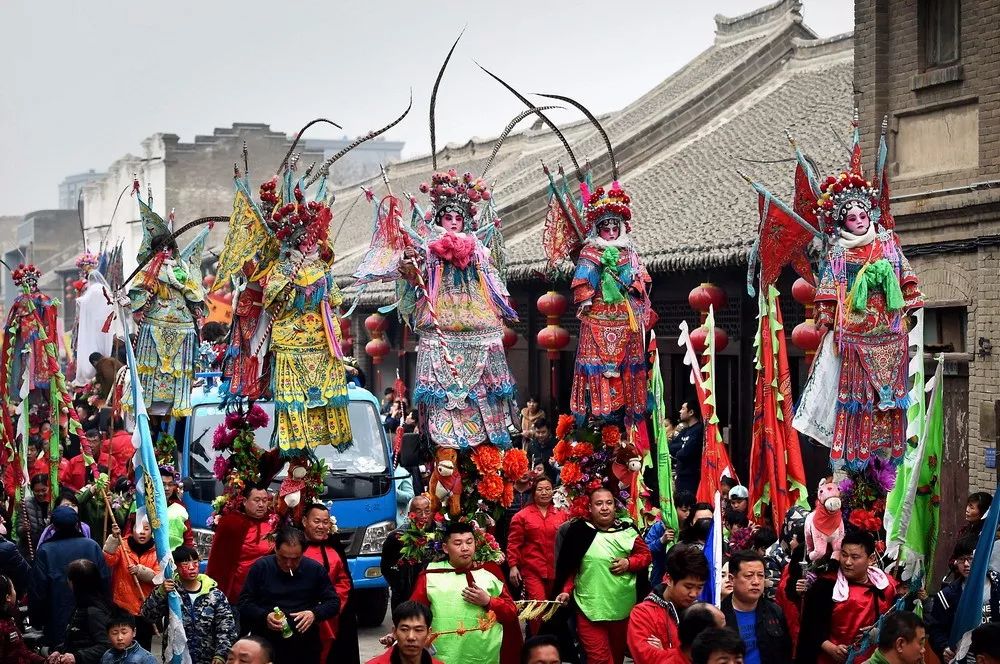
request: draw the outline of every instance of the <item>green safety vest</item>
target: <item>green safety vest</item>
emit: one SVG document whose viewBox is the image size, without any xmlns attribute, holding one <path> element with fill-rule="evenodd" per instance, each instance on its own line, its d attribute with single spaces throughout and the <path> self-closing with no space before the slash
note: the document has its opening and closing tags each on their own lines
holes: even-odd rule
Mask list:
<svg viewBox="0 0 1000 664">
<path fill-rule="evenodd" d="M 427 568 L 427 592 L 434 618 L 434 631 L 448 631 L 461 628 L 475 628 L 487 610 L 482 607 L 466 602 L 460 593 L 469 586 L 466 574 L 451 572 L 433 573 L 435 569 L 454 570 L 448 561 L 430 563 Z M 503 627 L 498 623 L 486 631 L 470 631 L 462 635 L 446 634 L 435 639 L 436 658 L 444 662 L 453 662 L 465 664 L 498 664 L 502 642 Z M 476 584 L 494 597 L 501 596 L 504 583 L 486 569 L 475 569 L 470 572 Z"/>
<path fill-rule="evenodd" d="M 599 531 L 584 556 L 574 582 L 574 600 L 589 621 L 617 621 L 627 619 L 636 601 L 636 576 L 631 572 L 618 576 L 612 574 L 609 567 L 613 559 L 630 557 L 636 536 L 634 529 L 628 528 L 623 530 L 612 532 Z"/>
</svg>

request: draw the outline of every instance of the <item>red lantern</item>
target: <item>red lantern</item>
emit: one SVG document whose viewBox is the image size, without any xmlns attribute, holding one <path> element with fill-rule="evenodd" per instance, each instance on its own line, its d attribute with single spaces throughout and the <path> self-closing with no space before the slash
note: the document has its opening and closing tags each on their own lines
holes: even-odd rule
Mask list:
<svg viewBox="0 0 1000 664">
<path fill-rule="evenodd" d="M 546 316 L 547 327 L 539 331 L 536 338 L 539 346 L 547 350 L 549 359 L 553 361 L 559 359 L 559 352 L 569 344 L 570 336 L 567 330 L 559 325 L 560 316 L 568 310 L 568 301 L 565 296 L 555 291 L 550 291 L 538 298 L 536 305 L 539 312 Z"/>
<path fill-rule="evenodd" d="M 568 299 L 563 295 L 555 291 L 550 291 L 539 297 L 536 304 L 539 311 L 548 318 L 559 318 L 568 310 Z M 553 321 L 546 321 L 551 324 Z"/>
<path fill-rule="evenodd" d="M 373 364 L 377 365 L 381 363 L 382 359 L 387 355 L 390 349 L 389 343 L 383 337 L 378 337 L 370 340 L 365 347 L 365 351 L 372 359 Z"/>
<path fill-rule="evenodd" d="M 693 309 L 703 314 L 703 321 L 711 306 L 716 312 L 726 306 L 726 294 L 721 288 L 709 282 L 705 282 L 693 289 L 688 296 L 689 304 Z"/>
<path fill-rule="evenodd" d="M 807 352 L 816 351 L 819 347 L 822 340 L 822 334 L 815 326 L 811 319 L 796 325 L 791 334 L 792 343 L 797 347 Z"/>
<path fill-rule="evenodd" d="M 386 318 L 377 312 L 371 314 L 365 319 L 364 324 L 365 328 L 373 337 L 378 334 L 379 335 L 385 332 L 389 323 Z"/>
<path fill-rule="evenodd" d="M 517 342 L 519 338 L 518 334 L 510 328 L 505 326 L 503 334 L 503 346 L 506 351 L 513 347 Z"/>
<path fill-rule="evenodd" d="M 548 351 L 548 356 L 550 360 L 558 359 L 560 351 L 568 345 L 570 340 L 570 335 L 566 329 L 557 325 L 548 325 L 537 333 L 537 341 L 540 346 Z"/>
<path fill-rule="evenodd" d="M 793 299 L 804 306 L 811 306 L 814 302 L 816 291 L 816 287 L 800 276 L 793 284 L 791 291 Z"/>
<path fill-rule="evenodd" d="M 689 334 L 692 346 L 696 353 L 701 354 L 707 349 L 707 335 L 708 331 L 705 326 L 700 326 Z M 714 335 L 715 339 L 715 347 L 716 353 L 723 351 L 728 345 L 728 334 L 720 327 L 716 326 Z"/>
</svg>

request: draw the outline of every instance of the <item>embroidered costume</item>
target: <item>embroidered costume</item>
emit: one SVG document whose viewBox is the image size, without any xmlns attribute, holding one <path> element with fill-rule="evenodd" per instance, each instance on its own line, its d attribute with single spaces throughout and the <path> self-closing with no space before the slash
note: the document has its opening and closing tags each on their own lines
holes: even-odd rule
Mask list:
<svg viewBox="0 0 1000 664">
<path fill-rule="evenodd" d="M 651 325 L 653 316 L 647 293 L 650 278 L 629 239 L 631 214 L 629 197 L 615 180 L 607 194 L 600 186 L 591 195 L 583 185 L 581 191 L 586 204 L 585 213 L 591 232 L 580 253 L 571 285 L 580 323 L 580 328 L 570 405 L 571 411 L 579 418 L 590 416 L 608 420 L 624 417 L 631 421 L 641 419 L 647 409 L 646 360 L 644 350 L 645 331 Z M 610 240 L 601 233 L 609 228 L 617 228 Z"/>
<path fill-rule="evenodd" d="M 151 193 L 146 202 L 142 201 L 136 181 L 134 187 L 139 204 L 144 235 L 137 258 L 140 264 L 149 259 L 139 278 L 128 292 L 133 317 L 139 328 L 135 354 L 147 409 L 151 415 L 182 417 L 191 414 L 191 392 L 198 347 L 198 328 L 204 313 L 204 291 L 202 287 L 201 260 L 210 227 L 203 228 L 188 245 L 179 252 L 168 226 L 153 210 Z M 126 396 L 127 407 L 131 397 Z"/>
<path fill-rule="evenodd" d="M 842 173 L 819 180 L 810 161 L 796 148 L 795 202 L 789 207 L 755 184 L 761 196 L 762 233 L 752 253 L 760 252 L 762 292 L 774 279 L 783 265 L 790 263 L 808 280 L 816 283 L 816 324 L 829 328 L 814 362 L 793 421 L 794 428 L 831 448 L 831 462 L 836 466 L 848 465 L 863 468 L 874 454 L 900 461 L 906 438 L 905 412 L 909 404 L 907 377 L 908 354 L 905 316 L 924 305 L 915 275 L 900 248 L 890 211 L 885 137 L 887 123 L 884 119 L 873 179 L 865 179 L 861 164 L 860 135 L 855 117 L 850 164 Z M 816 279 L 809 269 L 805 250 L 813 237 L 823 241 L 823 253 Z"/>
<path fill-rule="evenodd" d="M 482 238 L 497 231 L 493 222 L 490 193 L 485 182 L 467 173 L 460 177 L 454 170 L 434 174 L 431 184 L 421 184 L 421 191 L 430 194 L 432 207 L 428 216 L 437 222 L 447 212 L 456 212 L 464 225 L 458 232 L 430 225 L 426 239 L 416 236 L 419 266 L 403 271 L 404 311 L 420 337 L 417 346 L 417 374 L 413 394 L 414 404 L 424 408 L 431 437 L 438 447 L 461 448 L 489 443 L 505 449 L 512 443 L 508 429 L 514 413 L 514 383 L 502 344 L 503 321 L 518 318 L 509 304 L 509 296 Z M 475 218 L 480 200 L 489 208 L 477 226 Z M 414 206 L 414 221 L 419 223 L 425 216 Z"/>
</svg>

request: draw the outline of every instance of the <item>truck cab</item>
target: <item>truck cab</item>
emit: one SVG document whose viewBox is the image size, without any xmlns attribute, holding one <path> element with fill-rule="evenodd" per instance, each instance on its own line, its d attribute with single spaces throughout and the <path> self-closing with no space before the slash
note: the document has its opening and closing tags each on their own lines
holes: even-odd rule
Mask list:
<svg viewBox="0 0 1000 664">
<path fill-rule="evenodd" d="M 380 568 L 381 552 L 385 537 L 396 528 L 396 496 L 390 444 L 383 427 L 377 398 L 365 389 L 349 384 L 349 413 L 354 439 L 353 445 L 341 453 L 329 445 L 315 449 L 317 456 L 325 461 L 330 471 L 325 480 L 326 493 L 320 499 L 326 503 L 348 554 L 348 565 L 354 584 L 353 603 L 361 626 L 377 626 L 383 621 L 388 603 L 388 589 Z M 185 479 L 184 503 L 189 513 L 196 544 L 203 561 L 207 558 L 215 533 L 207 526 L 212 510 L 212 501 L 222 493 L 223 485 L 215 477 L 213 469 L 218 452 L 212 448 L 213 434 L 226 415 L 216 389 L 196 388 L 192 396 L 193 409 L 185 424 L 181 453 L 181 471 Z M 269 425 L 255 432 L 257 445 L 268 450 L 274 425 L 273 402 L 257 402 L 270 417 Z M 276 490 L 284 476 L 284 471 L 275 480 L 271 488 Z"/>
</svg>

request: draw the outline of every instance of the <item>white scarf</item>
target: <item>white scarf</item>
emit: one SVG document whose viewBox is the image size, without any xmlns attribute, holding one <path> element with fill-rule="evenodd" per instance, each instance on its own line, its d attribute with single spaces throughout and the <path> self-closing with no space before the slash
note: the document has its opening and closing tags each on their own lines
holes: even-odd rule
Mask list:
<svg viewBox="0 0 1000 664">
<path fill-rule="evenodd" d="M 849 583 L 844 575 L 842 570 L 838 570 L 832 597 L 834 602 L 843 602 L 849 597 Z M 889 583 L 888 578 L 882 570 L 871 565 L 868 569 L 868 580 L 872 586 L 879 590 L 883 590 L 888 587 Z"/>
<path fill-rule="evenodd" d="M 862 235 L 858 235 L 848 232 L 843 229 L 839 229 L 839 238 L 836 240 L 838 245 L 846 249 L 851 249 L 869 245 L 875 240 L 876 236 L 875 223 L 870 223 L 866 232 Z"/>
<path fill-rule="evenodd" d="M 629 233 L 621 232 L 617 238 L 613 240 L 606 240 L 597 235 L 591 237 L 586 240 L 587 244 L 603 249 L 610 247 L 614 247 L 620 249 L 631 248 L 631 241 Z"/>
</svg>

